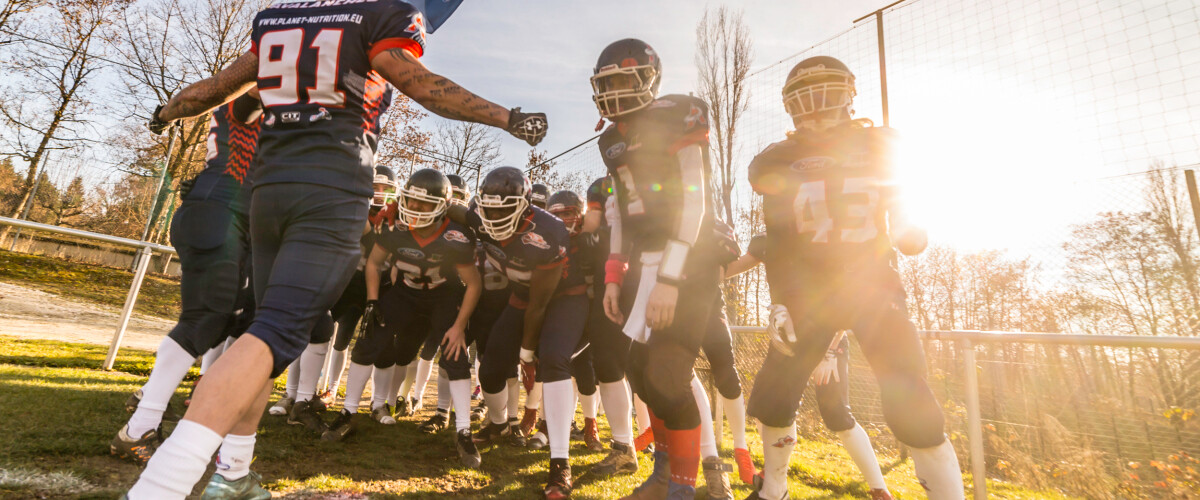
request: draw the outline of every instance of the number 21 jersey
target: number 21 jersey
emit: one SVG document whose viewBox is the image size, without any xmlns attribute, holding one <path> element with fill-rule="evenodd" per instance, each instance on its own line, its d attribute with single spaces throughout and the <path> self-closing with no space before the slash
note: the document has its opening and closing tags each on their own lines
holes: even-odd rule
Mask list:
<svg viewBox="0 0 1200 500">
<path fill-rule="evenodd" d="M 258 87 L 265 112 L 253 185 L 287 182 L 327 185 L 366 197 L 371 195 L 377 133 L 378 101 L 370 96 L 378 93 L 379 77 L 371 67 L 371 58 L 390 49 L 404 49 L 416 57 L 423 55 L 425 40 L 424 22 L 420 11 L 399 0 L 276 0 L 254 18 L 251 52 L 258 54 Z"/>
</svg>

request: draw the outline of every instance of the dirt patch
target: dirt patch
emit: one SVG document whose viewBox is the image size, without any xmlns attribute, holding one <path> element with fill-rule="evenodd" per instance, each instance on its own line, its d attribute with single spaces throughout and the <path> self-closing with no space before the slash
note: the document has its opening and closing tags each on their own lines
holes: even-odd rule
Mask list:
<svg viewBox="0 0 1200 500">
<path fill-rule="evenodd" d="M 43 339 L 104 345 L 109 344 L 119 322 L 121 309 L 99 305 L 6 283 L 0 283 L 0 334 L 32 339 Z M 172 321 L 137 314 L 130 318 L 121 346 L 153 351 L 174 325 Z"/>
</svg>

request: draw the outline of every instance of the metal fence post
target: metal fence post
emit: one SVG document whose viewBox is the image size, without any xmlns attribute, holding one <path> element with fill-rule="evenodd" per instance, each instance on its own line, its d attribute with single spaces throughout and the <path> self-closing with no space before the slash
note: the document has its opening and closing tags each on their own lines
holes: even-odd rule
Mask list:
<svg viewBox="0 0 1200 500">
<path fill-rule="evenodd" d="M 966 379 L 966 402 L 968 417 L 968 437 L 973 485 L 973 495 L 976 500 L 986 500 L 986 476 L 979 395 L 976 358 L 973 343 L 969 340 L 963 340 L 964 352 L 964 367 Z"/>
<path fill-rule="evenodd" d="M 124 304 L 120 320 L 114 335 L 102 368 L 106 370 L 112 370 L 118 350 L 129 321 L 153 253 L 150 247 L 143 247 L 139 251 L 136 263 L 136 270 Z"/>
</svg>

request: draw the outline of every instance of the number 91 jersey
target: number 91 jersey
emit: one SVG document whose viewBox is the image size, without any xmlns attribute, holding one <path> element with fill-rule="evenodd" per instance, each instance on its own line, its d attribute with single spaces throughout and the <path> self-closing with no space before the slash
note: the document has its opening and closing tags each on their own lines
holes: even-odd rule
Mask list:
<svg viewBox="0 0 1200 500">
<path fill-rule="evenodd" d="M 372 69 L 371 58 L 390 49 L 404 49 L 417 58 L 423 54 L 425 45 L 424 21 L 420 12 L 400 0 L 319 1 L 276 0 L 254 18 L 251 52 L 258 56 L 257 86 L 265 109 L 254 182 L 256 186 L 281 182 L 296 182 L 330 186 L 366 197 L 371 196 L 380 100 L 378 96 L 381 78 Z"/>
<path fill-rule="evenodd" d="M 847 266 L 890 262 L 894 255 L 887 229 L 887 213 L 893 197 L 891 151 L 894 134 L 891 129 L 848 124 L 823 133 L 798 132 L 783 141 L 771 145 L 754 159 L 749 168 L 749 179 L 754 190 L 763 196 L 764 217 L 768 236 L 766 253 L 780 272 L 836 270 Z"/>
</svg>

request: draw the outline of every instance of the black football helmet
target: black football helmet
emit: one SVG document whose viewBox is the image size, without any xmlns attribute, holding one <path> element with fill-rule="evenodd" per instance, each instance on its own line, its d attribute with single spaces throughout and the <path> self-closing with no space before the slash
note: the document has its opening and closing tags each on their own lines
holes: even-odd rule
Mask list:
<svg viewBox="0 0 1200 500">
<path fill-rule="evenodd" d="M 550 192 L 549 187 L 541 183 L 533 183 L 531 190 L 531 202 L 533 205 L 543 209 L 547 208 Z"/>
<path fill-rule="evenodd" d="M 480 191 L 476 199 L 476 203 L 484 232 L 497 241 L 506 240 L 515 234 L 522 218 L 529 210 L 532 188 L 531 182 L 518 167 L 496 167 L 485 176 L 480 186 Z"/>
<path fill-rule="evenodd" d="M 789 74 L 782 91 L 783 104 L 797 127 L 821 130 L 850 120 L 853 115 L 852 100 L 856 94 L 855 85 L 855 78 L 846 65 L 836 58 L 825 56 L 814 56 L 806 59 L 795 65 Z"/>
<path fill-rule="evenodd" d="M 382 208 L 391 202 L 396 200 L 396 195 L 397 185 L 395 172 L 387 166 L 377 165 L 375 168 L 375 174 L 373 179 L 374 193 L 370 206 L 373 208 Z"/>
<path fill-rule="evenodd" d="M 413 173 L 399 192 L 398 207 L 399 219 L 405 224 L 412 228 L 420 228 L 429 226 L 439 221 L 445 213 L 451 198 L 451 184 L 446 175 L 436 169 L 424 168 Z"/>
<path fill-rule="evenodd" d="M 612 119 L 641 109 L 653 102 L 657 95 L 661 79 L 662 65 L 657 53 L 647 44 L 641 40 L 629 38 L 617 41 L 609 45 L 602 51 L 594 68 L 591 80 L 594 94 L 593 99 L 602 117 Z"/>
<path fill-rule="evenodd" d="M 459 176 L 455 174 L 448 174 L 447 177 L 451 185 L 451 203 L 466 206 L 470 197 L 470 193 L 464 180 Z"/>
<path fill-rule="evenodd" d="M 586 212 L 586 204 L 584 199 L 574 192 L 569 190 L 561 190 L 550 196 L 548 203 L 548 211 L 563 221 L 572 236 L 577 235 L 582 229 L 583 216 Z"/>
</svg>

